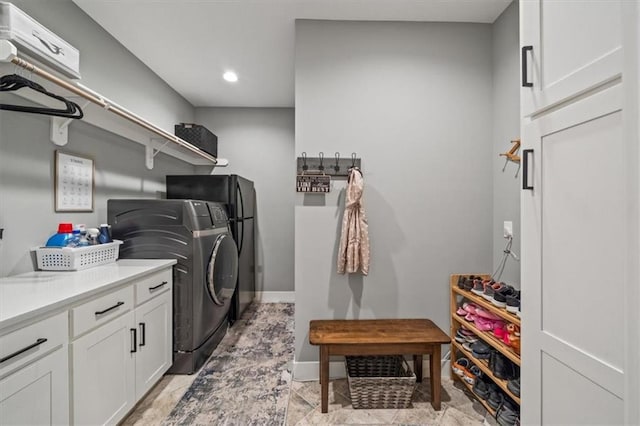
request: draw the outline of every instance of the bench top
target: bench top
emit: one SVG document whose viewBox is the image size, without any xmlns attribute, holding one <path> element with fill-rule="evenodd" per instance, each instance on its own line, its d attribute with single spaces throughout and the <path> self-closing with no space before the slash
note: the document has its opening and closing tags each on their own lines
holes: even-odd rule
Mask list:
<svg viewBox="0 0 640 426">
<path fill-rule="evenodd" d="M 414 343 L 445 344 L 450 343 L 450 338 L 430 320 L 426 319 L 379 319 L 375 320 L 310 320 L 309 335 L 309 342 L 313 345 L 342 344 L 391 344 Z"/>
</svg>

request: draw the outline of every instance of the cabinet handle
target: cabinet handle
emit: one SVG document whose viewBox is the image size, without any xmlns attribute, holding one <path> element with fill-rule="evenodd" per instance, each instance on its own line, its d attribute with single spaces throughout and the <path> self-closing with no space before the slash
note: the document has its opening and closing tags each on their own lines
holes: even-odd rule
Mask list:
<svg viewBox="0 0 640 426">
<path fill-rule="evenodd" d="M 132 333 L 132 343 L 130 353 L 134 353 L 137 352 L 137 329 L 135 328 L 131 328 L 130 330 Z"/>
<path fill-rule="evenodd" d="M 152 287 L 149 287 L 149 291 L 152 291 L 157 289 L 169 283 L 166 281 L 164 281 L 160 284 Z"/>
<path fill-rule="evenodd" d="M 523 166 L 522 189 L 525 190 L 533 190 L 534 188 L 533 186 L 528 183 L 529 154 L 531 154 L 535 151 L 532 149 L 524 149 L 523 152 L 522 158 L 523 162 Z"/>
<path fill-rule="evenodd" d="M 527 51 L 533 51 L 533 46 L 523 46 L 521 50 L 522 72 L 522 87 L 533 87 L 533 83 L 528 81 L 528 70 Z"/>
<path fill-rule="evenodd" d="M 146 327 L 145 323 L 139 323 L 140 331 L 140 341 L 139 345 L 140 347 L 145 346 L 145 342 L 146 338 L 145 336 L 146 334 Z"/>
<path fill-rule="evenodd" d="M 32 344 L 11 354 L 4 357 L 0 359 L 0 363 L 3 363 L 23 353 L 44 343 L 47 342 L 47 338 L 38 338 L 35 343 Z"/>
<path fill-rule="evenodd" d="M 100 311 L 96 311 L 95 314 L 96 316 L 104 314 L 110 311 L 119 307 L 120 306 L 124 305 L 124 303 L 126 303 L 121 301 L 116 304 L 104 310 Z"/>
</svg>

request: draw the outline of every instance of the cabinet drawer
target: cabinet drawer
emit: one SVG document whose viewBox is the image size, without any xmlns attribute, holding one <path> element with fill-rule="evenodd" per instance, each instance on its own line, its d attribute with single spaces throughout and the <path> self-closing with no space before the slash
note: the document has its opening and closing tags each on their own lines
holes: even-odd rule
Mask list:
<svg viewBox="0 0 640 426">
<path fill-rule="evenodd" d="M 170 268 L 165 270 L 157 272 L 140 280 L 136 285 L 136 305 L 139 305 L 152 298 L 170 289 L 172 285 L 172 270 L 174 269 Z"/>
<path fill-rule="evenodd" d="M 76 337 L 85 332 L 91 329 L 107 322 L 129 311 L 133 308 L 133 286 L 128 286 L 119 290 L 107 294 L 85 303 L 72 309 L 72 322 L 73 326 L 72 333 L 72 337 Z"/>
<path fill-rule="evenodd" d="M 68 342 L 68 310 L 64 312 L 32 324 L 7 334 L 0 337 L 0 376 L 40 357 L 56 347 Z"/>
</svg>

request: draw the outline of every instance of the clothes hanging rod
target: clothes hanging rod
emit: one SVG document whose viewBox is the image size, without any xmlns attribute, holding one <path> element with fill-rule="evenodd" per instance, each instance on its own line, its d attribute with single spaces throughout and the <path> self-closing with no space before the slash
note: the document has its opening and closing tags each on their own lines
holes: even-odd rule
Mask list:
<svg viewBox="0 0 640 426">
<path fill-rule="evenodd" d="M 10 62 L 59 86 L 103 108 L 160 136 L 165 139 L 169 140 L 216 164 L 218 163 L 217 158 L 201 150 L 172 134 L 162 129 L 118 105 L 109 101 L 94 91 L 80 88 L 54 75 L 19 57 L 15 53 L 15 48 L 12 44 L 13 50 L 3 58 L 3 62 Z M 10 43 L 5 40 L 0 40 L 2 42 Z M 1 52 L 6 49 L 0 49 Z"/>
</svg>

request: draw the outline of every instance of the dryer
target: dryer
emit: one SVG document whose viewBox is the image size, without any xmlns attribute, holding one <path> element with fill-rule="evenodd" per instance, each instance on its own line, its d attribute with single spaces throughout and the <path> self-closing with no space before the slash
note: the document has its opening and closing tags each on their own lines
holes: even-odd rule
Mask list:
<svg viewBox="0 0 640 426">
<path fill-rule="evenodd" d="M 112 236 L 124 242 L 120 249 L 119 258 L 176 259 L 178 263 L 174 266 L 173 337 L 173 365 L 168 373 L 176 374 L 191 374 L 197 371 L 210 355 L 226 333 L 228 326 L 228 314 L 237 279 L 238 261 L 237 247 L 231 234 L 224 204 L 195 200 L 114 199 L 108 201 L 108 223 L 112 224 Z"/>
</svg>

